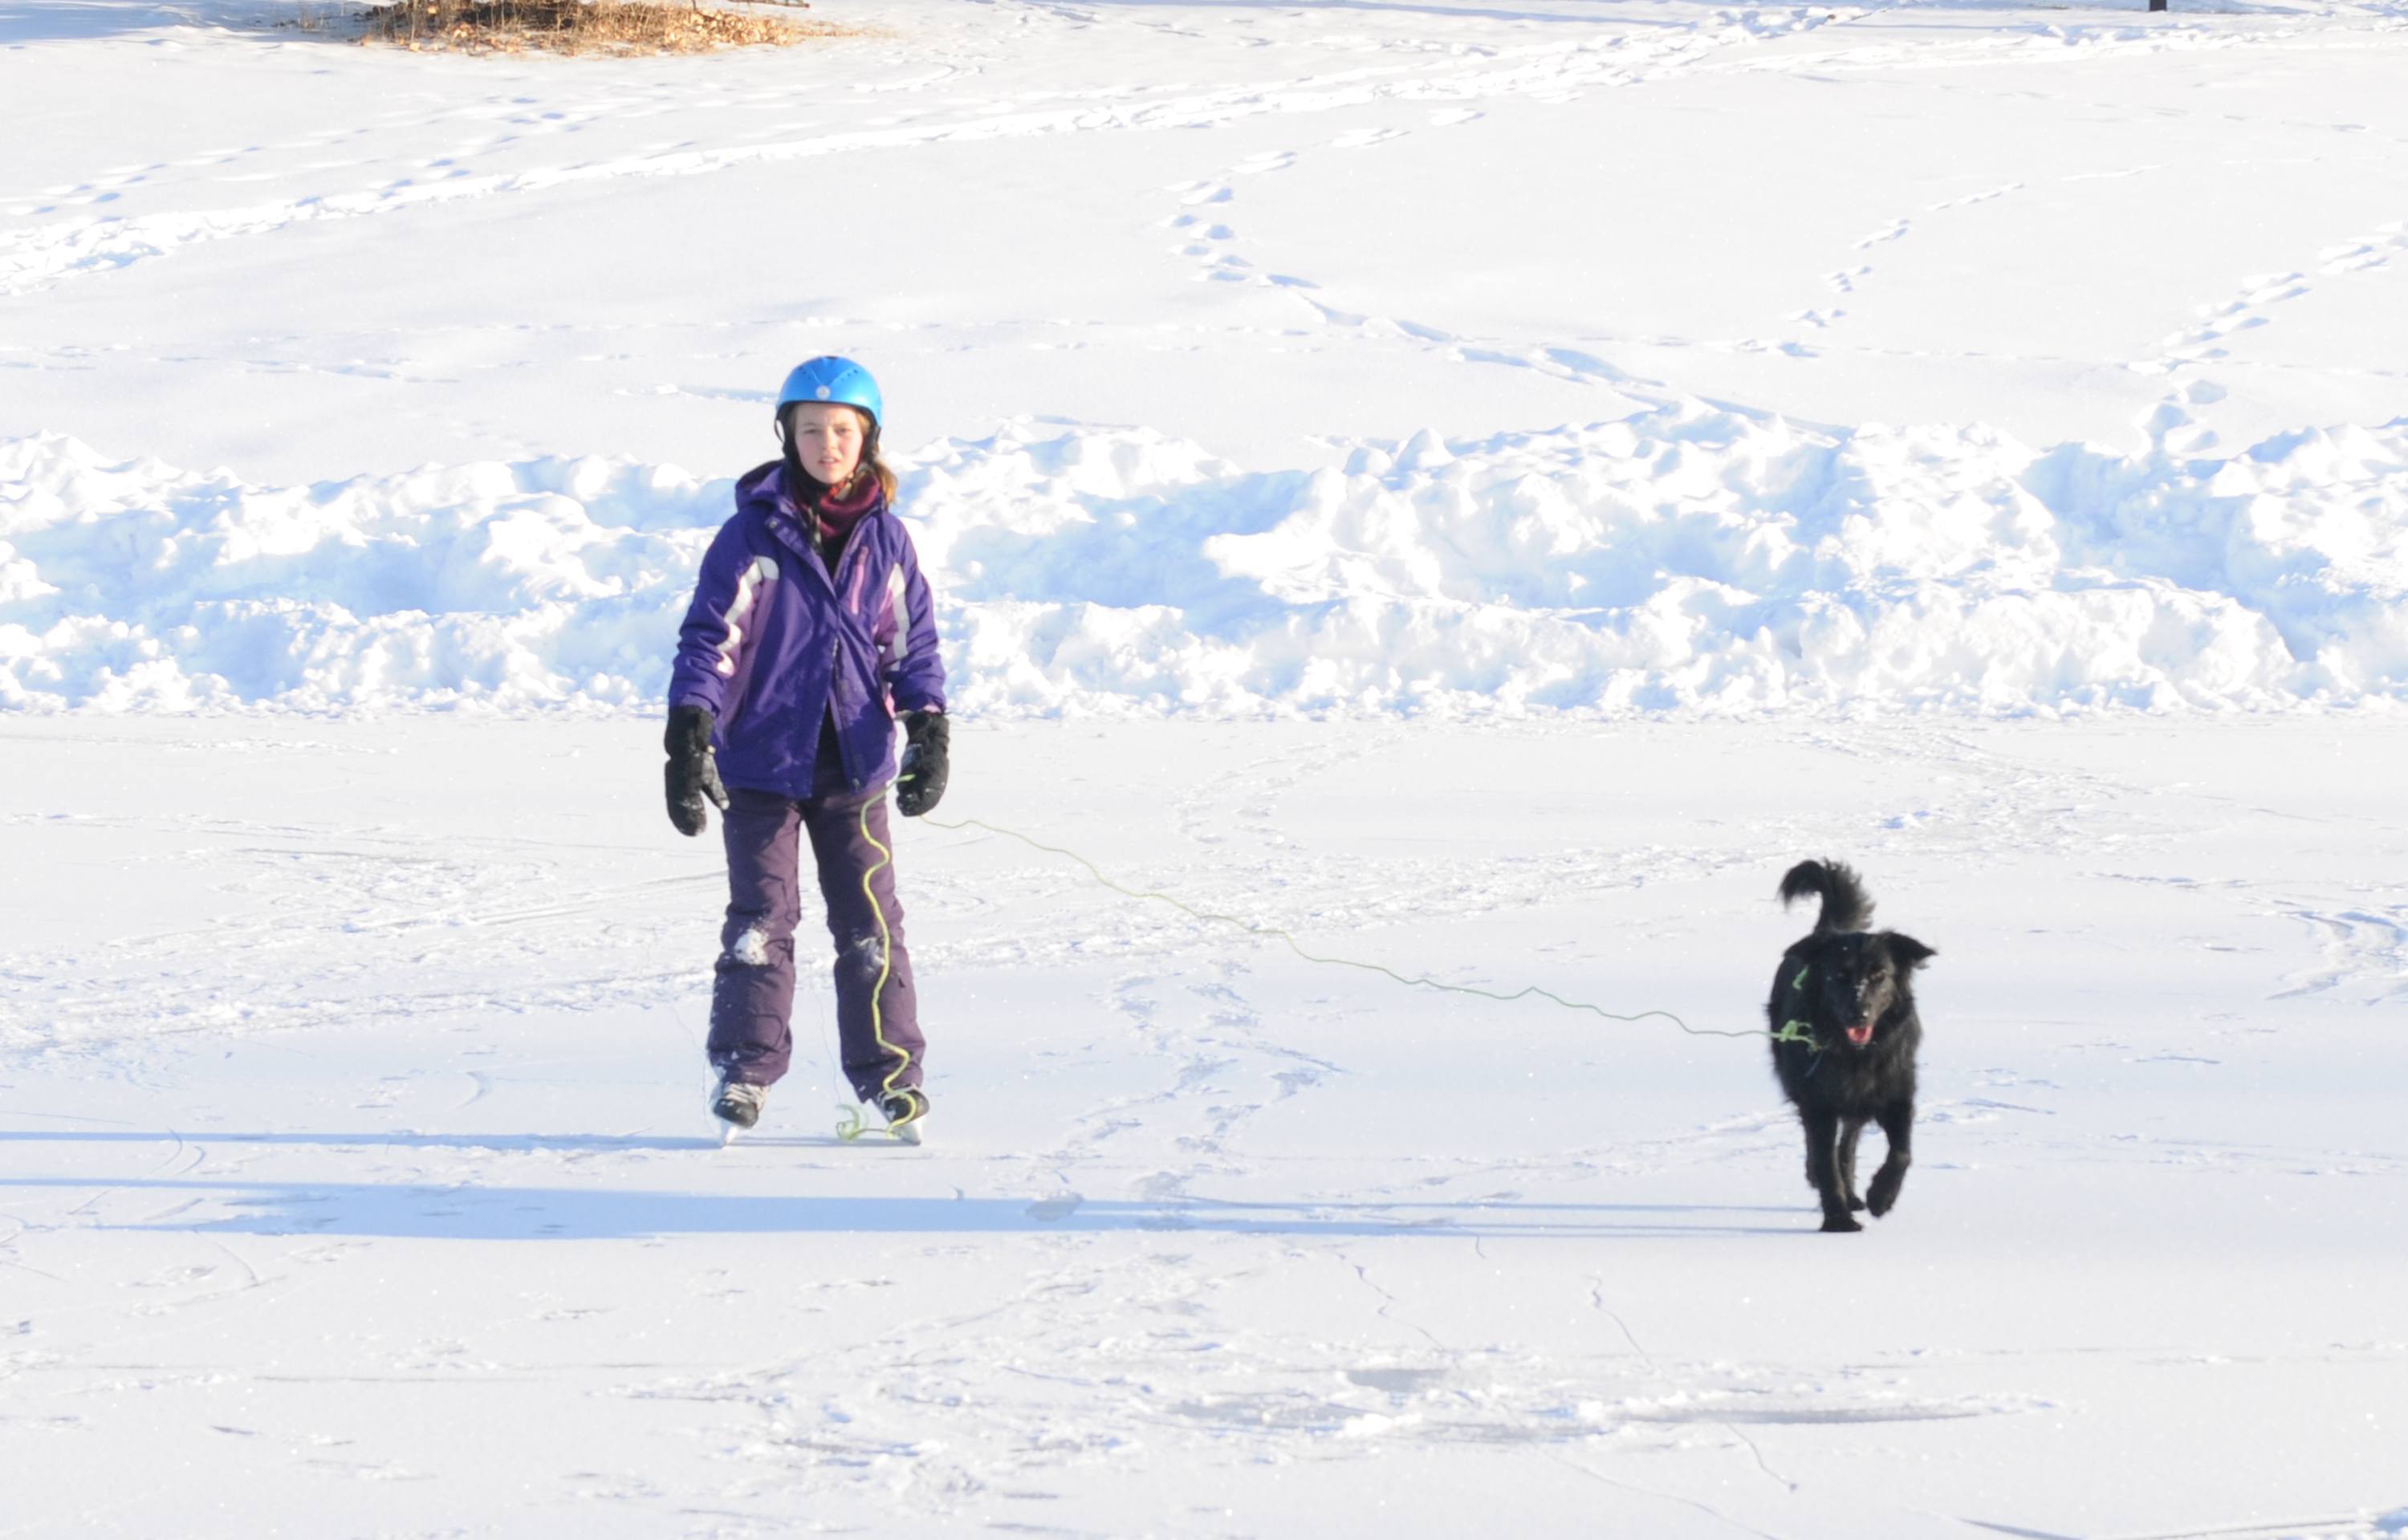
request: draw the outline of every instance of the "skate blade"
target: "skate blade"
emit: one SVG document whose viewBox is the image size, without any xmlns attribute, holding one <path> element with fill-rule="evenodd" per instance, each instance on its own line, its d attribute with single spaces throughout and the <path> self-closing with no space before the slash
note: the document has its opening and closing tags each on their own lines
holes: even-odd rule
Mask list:
<svg viewBox="0 0 2408 1540">
<path fill-rule="evenodd" d="M 918 1148 L 922 1144 L 921 1120 L 916 1119 L 901 1125 L 890 1127 L 888 1132 L 896 1142 Z"/>
</svg>

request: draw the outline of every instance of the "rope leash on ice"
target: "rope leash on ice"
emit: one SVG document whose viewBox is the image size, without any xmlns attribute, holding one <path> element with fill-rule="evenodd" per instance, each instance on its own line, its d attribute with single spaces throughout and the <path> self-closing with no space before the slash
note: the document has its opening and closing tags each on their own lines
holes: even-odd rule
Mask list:
<svg viewBox="0 0 2408 1540">
<path fill-rule="evenodd" d="M 1802 1021 L 1789 1020 L 1777 1034 L 1763 1029 L 1711 1029 L 1692 1026 L 1671 1010 L 1651 1009 L 1626 1016 L 1587 1002 L 1569 999 L 1534 983 L 1509 993 L 1440 981 L 1424 976 L 1409 976 L 1381 964 L 1344 958 L 1318 955 L 1306 949 L 1288 930 L 1202 910 L 1168 893 L 1131 889 L 1113 880 L 1089 860 L 1076 852 L 977 819 L 951 822 L 924 817 L 920 821 L 931 827 L 954 832 L 982 830 L 1081 864 L 1097 883 L 1128 898 L 1168 905 L 1197 920 L 1237 929 L 1253 935 L 1279 940 L 1307 962 L 1379 973 L 1400 984 L 1508 1003 L 1537 997 L 1567 1009 L 1587 1012 L 1620 1023 L 1662 1018 L 1690 1035 L 1739 1038 L 1770 1037 L 1776 1041 L 1813 1041 Z"/>
<path fill-rule="evenodd" d="M 1114 880 L 1082 854 L 978 819 L 951 821 L 923 817 L 920 821 L 932 828 L 959 833 L 984 831 L 1078 863 L 1098 885 L 1134 900 L 1165 904 L 1198 920 L 1233 928 L 1251 935 L 1278 940 L 1308 963 L 1378 973 L 1401 985 L 1512 1004 L 1529 997 L 1625 1024 L 1661 1018 L 1690 1035 L 1733 1038 L 1767 1037 L 1774 1043 L 1799 1042 L 1814 1049 L 1818 1067 L 1822 1047 L 1806 1021 L 1792 1017 L 1779 1030 L 1699 1028 L 1669 1010 L 1654 1009 L 1629 1014 L 1613 1012 L 1589 1002 L 1571 1000 L 1536 984 L 1508 992 L 1444 982 L 1424 976 L 1409 976 L 1383 964 L 1310 952 L 1288 930 L 1200 909 L 1173 895 L 1156 891 L 1133 889 Z M 862 891 L 878 923 L 881 947 L 880 971 L 870 997 L 873 1038 L 893 1065 L 880 1088 L 882 1104 L 914 1061 L 910 1053 L 884 1037 L 882 999 L 892 971 L 893 935 L 872 885 L 875 876 L 892 863 L 893 850 L 871 832 L 867 813 L 881 798 L 863 803 L 858 822 L 863 838 L 879 852 L 880 860 L 862 875 Z M 840 1140 L 852 1143 L 871 1133 L 857 1105 L 843 1108 L 836 1132 Z M 1789 1000 L 1801 1000 L 1809 973 L 1803 969 L 1788 988 Z M 885 1132 L 900 1139 L 896 1124 Z"/>
<path fill-rule="evenodd" d="M 873 1038 L 893 1065 L 881 1086 L 881 1105 L 894 1092 L 896 1081 L 913 1063 L 911 1053 L 886 1039 L 882 1028 L 882 992 L 891 976 L 893 952 L 892 933 L 871 883 L 876 874 L 892 864 L 893 851 L 870 832 L 868 814 L 872 806 L 882 804 L 884 793 L 882 788 L 878 796 L 863 802 L 858 821 L 862 836 L 879 852 L 880 860 L 864 872 L 861 886 L 878 925 L 881 949 L 879 975 L 869 996 Z M 857 1105 L 844 1108 L 836 1132 L 840 1140 L 852 1143 L 870 1132 Z M 890 1135 L 900 1139 L 899 1122 L 887 1126 Z"/>
</svg>

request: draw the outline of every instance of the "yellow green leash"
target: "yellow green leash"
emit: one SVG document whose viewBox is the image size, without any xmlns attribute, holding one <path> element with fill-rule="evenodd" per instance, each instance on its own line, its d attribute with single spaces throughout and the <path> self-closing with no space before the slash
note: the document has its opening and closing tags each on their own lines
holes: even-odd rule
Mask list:
<svg viewBox="0 0 2408 1540">
<path fill-rule="evenodd" d="M 948 822 L 924 817 L 920 821 L 951 832 L 982 830 L 1079 863 L 1101 885 L 1132 899 L 1166 904 L 1199 920 L 1235 928 L 1249 934 L 1280 940 L 1303 960 L 1320 965 L 1346 967 L 1381 974 L 1400 984 L 1509 1003 L 1533 997 L 1622 1023 L 1662 1018 L 1689 1034 L 1740 1038 L 1772 1035 L 1776 1041 L 1812 1040 L 1791 1035 L 1792 1029 L 1802 1029 L 1804 1022 L 1788 1022 L 1779 1035 L 1761 1030 L 1708 1029 L 1692 1026 L 1672 1011 L 1654 1009 L 1627 1015 L 1612 1012 L 1587 1002 L 1569 999 L 1534 984 L 1510 993 L 1443 982 L 1423 976 L 1408 976 L 1381 964 L 1342 958 L 1318 955 L 1305 948 L 1287 930 L 1199 909 L 1168 893 L 1131 889 L 1115 881 L 1080 854 L 977 819 Z"/>
<path fill-rule="evenodd" d="M 879 851 L 880 861 L 864 872 L 861 888 L 878 922 L 881 945 L 881 967 L 871 995 L 872 1037 L 894 1064 L 881 1087 L 880 1098 L 882 1103 L 913 1062 L 910 1052 L 886 1040 L 882 1028 L 882 994 L 892 971 L 892 934 L 871 883 L 875 876 L 892 863 L 893 851 L 870 832 L 868 814 L 871 806 L 883 801 L 883 790 L 876 796 L 862 803 L 859 822 L 864 838 Z M 851 1143 L 870 1131 L 856 1105 L 844 1108 L 836 1131 L 839 1139 Z M 904 1136 L 896 1131 L 900 1125 L 890 1124 L 885 1131 L 898 1140 Z"/>
<path fill-rule="evenodd" d="M 1661 1018 L 1687 1034 L 1732 1038 L 1767 1037 L 1774 1043 L 1803 1043 L 1820 1053 L 1822 1047 L 1806 1021 L 1791 1018 L 1777 1032 L 1761 1029 L 1715 1029 L 1692 1026 L 1673 1011 L 1652 1009 L 1631 1014 L 1615 1013 L 1590 1002 L 1570 999 L 1535 984 L 1509 992 L 1448 983 L 1424 976 L 1410 976 L 1382 964 L 1312 953 L 1286 930 L 1198 908 L 1168 893 L 1123 886 L 1081 854 L 978 819 L 950 821 L 923 817 L 922 823 L 950 832 L 983 831 L 1078 863 L 1101 886 L 1132 899 L 1167 905 L 1198 920 L 1282 942 L 1300 959 L 1317 965 L 1345 967 L 1382 975 L 1399 984 L 1509 1004 L 1531 997 L 1622 1023 Z M 892 863 L 893 851 L 871 833 L 867 817 L 874 799 L 864 803 L 860 816 L 861 833 L 882 858 L 863 875 L 862 888 L 880 926 L 881 968 L 871 999 L 873 1037 L 895 1065 L 881 1087 L 882 1102 L 913 1062 L 910 1053 L 883 1036 L 882 997 L 892 970 L 892 934 L 871 884 L 875 875 Z M 836 1131 L 839 1138 L 851 1143 L 872 1132 L 856 1106 L 845 1107 Z M 1809 973 L 1802 970 L 1788 991 L 1793 997 L 1802 993 Z M 889 1136 L 902 1138 L 890 1125 Z"/>
<path fill-rule="evenodd" d="M 1768 1034 L 1773 1043 L 1800 1043 L 1808 1045 L 1818 1057 L 1825 1048 L 1822 1042 L 1813 1035 L 1809 1022 L 1793 1016 L 1784 1021 L 1779 1031 Z M 1802 1004 L 1811 975 L 1811 965 L 1801 967 L 1785 992 L 1784 1006 L 1791 1009 Z"/>
</svg>

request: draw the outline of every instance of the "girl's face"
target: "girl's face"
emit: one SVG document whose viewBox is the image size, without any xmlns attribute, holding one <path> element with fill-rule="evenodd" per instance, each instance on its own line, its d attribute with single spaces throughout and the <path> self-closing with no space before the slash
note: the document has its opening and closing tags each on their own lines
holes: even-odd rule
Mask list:
<svg viewBox="0 0 2408 1540">
<path fill-rule="evenodd" d="M 839 404 L 805 402 L 792 407 L 791 432 L 795 449 L 804 470 L 824 485 L 840 488 L 848 482 L 860 466 L 866 423 L 857 409 Z"/>
</svg>

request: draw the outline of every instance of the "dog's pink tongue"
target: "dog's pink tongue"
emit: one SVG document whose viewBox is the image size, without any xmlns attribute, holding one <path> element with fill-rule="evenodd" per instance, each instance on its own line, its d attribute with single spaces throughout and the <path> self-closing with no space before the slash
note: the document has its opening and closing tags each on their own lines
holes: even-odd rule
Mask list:
<svg viewBox="0 0 2408 1540">
<path fill-rule="evenodd" d="M 1855 1046 L 1863 1046 L 1870 1042 L 1873 1030 L 1871 1023 L 1867 1023 L 1848 1027 L 1845 1032 L 1849 1040 Z"/>
</svg>

